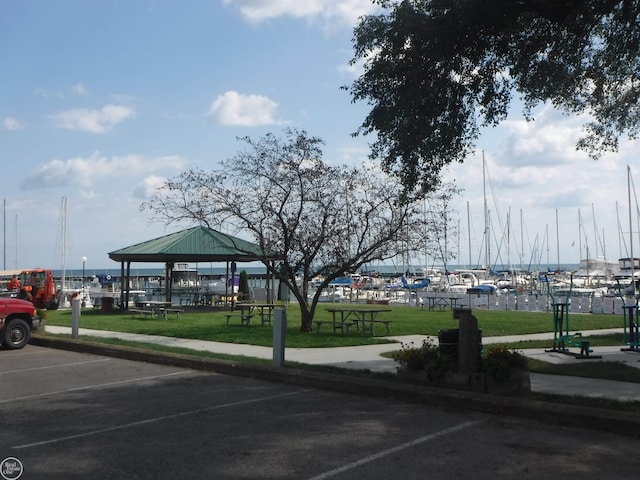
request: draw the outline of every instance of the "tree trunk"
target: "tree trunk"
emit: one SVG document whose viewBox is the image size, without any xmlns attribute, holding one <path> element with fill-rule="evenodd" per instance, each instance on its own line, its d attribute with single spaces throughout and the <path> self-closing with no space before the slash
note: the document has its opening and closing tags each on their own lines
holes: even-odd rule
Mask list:
<svg viewBox="0 0 640 480">
<path fill-rule="evenodd" d="M 308 308 L 301 309 L 301 332 L 309 333 L 312 332 L 313 322 L 313 317 L 311 312 Z"/>
</svg>

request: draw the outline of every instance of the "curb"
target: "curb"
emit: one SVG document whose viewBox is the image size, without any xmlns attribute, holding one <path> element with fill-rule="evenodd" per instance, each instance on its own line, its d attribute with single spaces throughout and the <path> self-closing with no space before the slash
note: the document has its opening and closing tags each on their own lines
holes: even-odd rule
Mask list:
<svg viewBox="0 0 640 480">
<path fill-rule="evenodd" d="M 462 391 L 419 385 L 390 382 L 382 380 L 286 368 L 247 364 L 240 362 L 178 354 L 151 351 L 137 348 L 108 345 L 88 341 L 46 337 L 35 334 L 30 343 L 39 346 L 112 357 L 129 360 L 258 379 L 352 394 L 382 397 L 445 408 L 453 408 L 506 416 L 512 416 L 535 420 L 551 425 L 586 429 L 613 433 L 633 437 L 640 437 L 640 414 L 588 407 L 558 404 L 517 397 L 502 396 Z"/>
</svg>

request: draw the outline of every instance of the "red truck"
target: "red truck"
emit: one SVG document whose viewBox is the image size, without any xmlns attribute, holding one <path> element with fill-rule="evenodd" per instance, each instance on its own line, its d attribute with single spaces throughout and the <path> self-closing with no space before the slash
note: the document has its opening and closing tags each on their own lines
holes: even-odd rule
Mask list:
<svg viewBox="0 0 640 480">
<path fill-rule="evenodd" d="M 40 324 L 40 319 L 32 302 L 15 298 L 5 298 L 0 298 L 0 343 L 4 349 L 18 349 L 23 347 L 30 341 L 32 332 L 37 330 Z"/>
</svg>

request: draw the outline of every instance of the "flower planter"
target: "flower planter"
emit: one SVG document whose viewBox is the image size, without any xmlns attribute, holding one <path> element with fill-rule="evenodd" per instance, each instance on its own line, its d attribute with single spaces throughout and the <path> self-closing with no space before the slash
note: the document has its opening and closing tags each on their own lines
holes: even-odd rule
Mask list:
<svg viewBox="0 0 640 480">
<path fill-rule="evenodd" d="M 513 369 L 508 379 L 501 380 L 497 380 L 485 373 L 466 374 L 451 372 L 446 373 L 436 380 L 429 380 L 425 370 L 413 370 L 397 367 L 397 374 L 398 378 L 409 383 L 427 384 L 431 386 L 461 390 L 479 393 L 497 394 L 504 395 L 517 395 L 531 393 L 530 372 L 525 369 Z"/>
<path fill-rule="evenodd" d="M 520 368 L 514 368 L 511 371 L 508 379 L 502 380 L 494 380 L 491 376 L 487 376 L 487 388 L 486 393 L 499 394 L 526 394 L 531 392 L 531 387 L 530 374 L 529 370 Z"/>
<path fill-rule="evenodd" d="M 444 374 L 440 379 L 433 381 L 431 385 L 462 390 L 481 393 L 486 393 L 486 375 L 483 373 L 468 374 L 449 372 Z"/>
<path fill-rule="evenodd" d="M 425 370 L 417 370 L 409 369 L 401 367 L 397 367 L 397 377 L 401 380 L 410 383 L 416 383 L 423 384 L 427 383 L 427 376 Z"/>
</svg>

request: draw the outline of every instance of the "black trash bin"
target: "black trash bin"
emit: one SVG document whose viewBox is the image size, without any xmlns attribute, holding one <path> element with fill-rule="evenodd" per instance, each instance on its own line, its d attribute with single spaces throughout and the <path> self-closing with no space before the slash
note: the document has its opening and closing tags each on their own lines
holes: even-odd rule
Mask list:
<svg viewBox="0 0 640 480">
<path fill-rule="evenodd" d="M 438 344 L 439 350 L 441 354 L 445 354 L 457 359 L 458 355 L 459 329 L 448 329 L 444 330 L 438 330 Z"/>
<path fill-rule="evenodd" d="M 109 313 L 113 311 L 114 299 L 113 297 L 102 297 L 101 300 L 101 311 L 104 313 Z"/>
<path fill-rule="evenodd" d="M 457 360 L 459 351 L 459 329 L 446 329 L 438 331 L 438 335 L 439 349 L 440 353 L 448 355 Z M 478 352 L 479 358 L 482 354 L 482 330 L 478 329 L 477 337 L 478 339 Z"/>
</svg>

